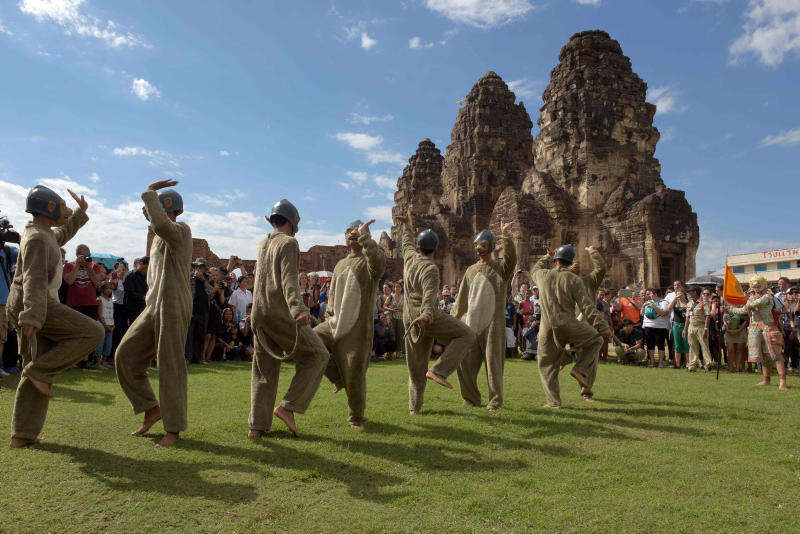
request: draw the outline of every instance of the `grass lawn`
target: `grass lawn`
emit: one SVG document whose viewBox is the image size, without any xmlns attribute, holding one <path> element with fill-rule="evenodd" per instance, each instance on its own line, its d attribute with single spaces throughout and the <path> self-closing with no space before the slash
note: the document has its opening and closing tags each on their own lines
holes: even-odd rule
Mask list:
<svg viewBox="0 0 800 534">
<path fill-rule="evenodd" d="M 333 395 L 326 379 L 307 414 L 298 416 L 301 438 L 292 438 L 279 419 L 265 437 L 254 441 L 246 439 L 249 404 L 249 363 L 190 367 L 190 428 L 177 449 L 156 450 L 162 425 L 146 438 L 128 436 L 138 425 L 112 371 L 71 370 L 57 381 L 42 444 L 24 450 L 1 449 L 0 530 L 5 531 L 345 531 L 425 531 L 456 532 L 515 531 L 616 532 L 620 531 L 789 532 L 800 530 L 800 414 L 800 378 L 791 378 L 789 392 L 754 387 L 758 376 L 721 374 L 719 382 L 705 373 L 601 365 L 594 405 L 581 400 L 574 380 L 562 372 L 563 411 L 545 410 L 536 363 L 513 360 L 506 365 L 505 406 L 498 412 L 462 407 L 459 394 L 429 383 L 422 417 L 407 416 L 407 374 L 404 361 L 371 365 L 368 378 L 368 425 L 356 432 L 346 424 L 346 394 Z M 9 425 L 16 378 L 8 377 L 0 390 L 0 420 Z M 286 364 L 280 380 L 284 391 L 294 369 Z"/>
</svg>

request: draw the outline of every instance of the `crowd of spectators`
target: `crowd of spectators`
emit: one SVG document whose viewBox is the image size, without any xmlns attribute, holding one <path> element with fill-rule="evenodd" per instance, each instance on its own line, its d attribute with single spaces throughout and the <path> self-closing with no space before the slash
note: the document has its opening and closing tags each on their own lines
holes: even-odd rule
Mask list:
<svg viewBox="0 0 800 534">
<path fill-rule="evenodd" d="M 747 361 L 747 337 L 748 315 L 736 313 L 722 298 L 722 286 L 685 286 L 680 280 L 668 288 L 637 289 L 632 285 L 617 290 L 599 289 L 596 301 L 597 310 L 606 318 L 614 335 L 601 349 L 598 360 L 626 364 L 710 370 L 719 362 L 730 372 L 753 372 L 755 363 Z M 239 258 L 232 256 L 226 267 L 209 265 L 203 257 L 192 262 L 190 282 L 192 309 L 185 350 L 187 363 L 202 364 L 212 361 L 249 360 L 253 353 L 253 337 L 250 324 L 253 278 Z M 61 281 L 50 287 L 53 296 L 70 307 L 100 322 L 107 331 L 103 342 L 80 363 L 79 367 L 105 369 L 113 365 L 114 353 L 127 329 L 144 309 L 147 284 L 148 257 L 137 258 L 130 269 L 126 261 L 120 257 L 112 270 L 92 259 L 89 246 L 78 245 L 75 261 L 63 262 Z M 536 359 L 541 312 L 538 290 L 525 271 L 519 270 L 510 283 L 505 309 L 507 358 Z M 404 357 L 403 281 L 386 281 L 381 282 L 375 305 L 372 362 L 379 362 Z M 789 370 L 800 371 L 800 344 L 797 337 L 800 324 L 800 290 L 784 277 L 771 290 L 784 336 L 784 350 Z M 324 321 L 328 302 L 329 281 L 313 273 L 300 273 L 299 285 L 304 303 L 308 306 L 315 324 Z M 18 372 L 20 368 L 16 334 L 4 321 L 0 326 L 1 375 Z M 10 284 L 10 268 L 15 262 L 16 248 L 7 246 L 0 251 L 0 312 L 5 304 Z M 443 286 L 438 296 L 438 308 L 450 314 L 459 289 L 457 284 Z M 444 347 L 438 341 L 433 345 L 432 359 L 441 353 Z"/>
</svg>

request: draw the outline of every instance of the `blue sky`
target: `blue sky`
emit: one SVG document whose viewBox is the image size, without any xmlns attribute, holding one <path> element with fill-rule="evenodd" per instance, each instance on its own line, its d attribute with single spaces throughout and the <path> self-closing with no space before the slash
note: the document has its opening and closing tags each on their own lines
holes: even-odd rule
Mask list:
<svg viewBox="0 0 800 534">
<path fill-rule="evenodd" d="M 667 186 L 685 190 L 702 227 L 697 270 L 718 268 L 725 253 L 799 245 L 797 160 L 800 155 L 800 106 L 798 100 L 800 36 L 800 0 L 629 0 L 453 0 L 268 2 L 41 0 L 17 0 L 0 3 L 0 60 L 4 74 L 0 91 L 0 208 L 21 228 L 26 218 L 21 205 L 28 188 L 43 181 L 61 190 L 71 186 L 90 196 L 92 219 L 77 239 L 95 250 L 133 257 L 144 253 L 145 227 L 138 195 L 150 182 L 166 176 L 178 179 L 195 237 L 206 237 L 217 254 L 254 258 L 256 245 L 267 230 L 263 216 L 274 201 L 287 196 L 302 211 L 300 245 L 343 242 L 342 227 L 356 217 L 377 217 L 376 230 L 387 229 L 396 179 L 420 140 L 429 136 L 444 153 L 460 100 L 485 71 L 494 70 L 510 85 L 536 122 L 542 93 L 561 48 L 575 31 L 602 28 L 617 40 L 651 90 L 648 99 L 659 107 L 655 122 L 662 135 L 656 151 Z"/>
</svg>

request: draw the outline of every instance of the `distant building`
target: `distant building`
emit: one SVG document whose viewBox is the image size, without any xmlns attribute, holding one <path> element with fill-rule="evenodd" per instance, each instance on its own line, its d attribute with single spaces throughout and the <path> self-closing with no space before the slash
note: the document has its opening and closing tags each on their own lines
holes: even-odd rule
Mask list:
<svg viewBox="0 0 800 534">
<path fill-rule="evenodd" d="M 731 267 L 732 272 L 736 275 L 740 282 L 746 283 L 754 276 L 763 276 L 770 283 L 777 282 L 778 278 L 786 277 L 795 283 L 800 277 L 800 247 L 770 250 L 745 254 L 731 255 L 727 256 L 727 265 Z"/>
</svg>

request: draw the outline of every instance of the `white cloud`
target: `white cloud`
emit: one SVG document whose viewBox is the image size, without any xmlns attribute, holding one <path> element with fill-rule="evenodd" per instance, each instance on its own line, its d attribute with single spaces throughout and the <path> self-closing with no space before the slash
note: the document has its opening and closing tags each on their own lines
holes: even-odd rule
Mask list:
<svg viewBox="0 0 800 534">
<path fill-rule="evenodd" d="M 762 139 L 760 146 L 764 147 L 769 146 L 789 147 L 800 144 L 800 128 L 796 128 L 796 129 L 785 131 L 775 135 L 769 135 Z"/>
<path fill-rule="evenodd" d="M 231 154 L 230 153 L 229 151 L 225 149 L 221 149 L 220 151 L 219 149 L 219 156 L 223 157 L 227 157 Z"/>
<path fill-rule="evenodd" d="M 137 78 L 132 81 L 131 90 L 140 100 L 145 101 L 149 100 L 151 96 L 156 98 L 160 98 L 161 94 L 157 88 L 147 80 L 141 78 Z"/>
<path fill-rule="evenodd" d="M 341 132 L 335 134 L 335 138 L 340 141 L 344 142 L 352 148 L 363 152 L 368 161 L 373 164 L 388 163 L 402 164 L 406 161 L 406 157 L 402 154 L 388 151 L 382 148 L 383 137 L 379 136 L 373 136 L 363 133 Z"/>
<path fill-rule="evenodd" d="M 108 20 L 104 23 L 94 15 L 85 12 L 81 9 L 86 0 L 21 0 L 18 5 L 23 13 L 34 16 L 38 22 L 54 22 L 63 28 L 65 34 L 98 39 L 115 48 L 123 46 L 134 47 L 141 46 L 145 47 L 149 46 L 141 37 L 129 32 L 122 31 L 114 21 Z"/>
<path fill-rule="evenodd" d="M 372 136 L 362 133 L 342 132 L 335 135 L 337 140 L 347 143 L 352 148 L 359 150 L 370 150 L 376 148 L 382 143 L 383 139 L 381 136 Z"/>
<path fill-rule="evenodd" d="M 387 114 L 380 116 L 368 116 L 362 115 L 358 113 L 352 113 L 350 117 L 350 122 L 356 124 L 361 124 L 367 126 L 374 122 L 384 122 L 393 120 L 394 116 L 391 114 Z"/>
<path fill-rule="evenodd" d="M 341 181 L 337 183 L 339 185 L 346 190 L 350 190 L 353 186 L 353 184 L 348 182 Z"/>
<path fill-rule="evenodd" d="M 736 63 L 743 55 L 754 54 L 762 64 L 772 67 L 779 65 L 788 53 L 800 53 L 800 0 L 750 0 L 744 15 L 745 21 L 742 35 L 738 37 L 730 47 L 731 62 Z"/>
<path fill-rule="evenodd" d="M 601 5 L 602 1 L 603 0 L 572 0 L 575 2 L 582 5 L 586 5 L 597 6 Z"/>
<path fill-rule="evenodd" d="M 367 50 L 371 49 L 378 44 L 377 40 L 369 36 L 366 32 L 361 32 L 361 45 L 362 49 Z"/>
<path fill-rule="evenodd" d="M 364 184 L 368 178 L 367 173 L 362 171 L 346 171 L 346 174 L 350 177 L 352 181 L 358 184 Z"/>
<path fill-rule="evenodd" d="M 245 193 L 236 189 L 233 193 L 224 192 L 213 195 L 200 193 L 196 193 L 192 196 L 200 202 L 213 206 L 220 207 L 225 207 L 230 205 L 237 201 L 246 197 Z"/>
<path fill-rule="evenodd" d="M 425 0 L 425 4 L 428 9 L 444 16 L 454 22 L 481 28 L 494 28 L 508 23 L 526 14 L 534 8 L 529 0 Z"/>
<path fill-rule="evenodd" d="M 372 206 L 367 208 L 365 212 L 365 217 L 368 219 L 374 219 L 381 222 L 391 222 L 392 218 L 392 205 L 379 205 L 377 206 Z"/>
<path fill-rule="evenodd" d="M 409 49 L 417 49 L 430 48 L 434 46 L 434 42 L 424 43 L 420 37 L 416 36 L 409 39 Z"/>
<path fill-rule="evenodd" d="M 397 186 L 397 180 L 384 175 L 377 175 L 373 178 L 376 185 L 380 188 L 385 189 L 389 189 L 394 190 Z"/>
<path fill-rule="evenodd" d="M 9 37 L 14 35 L 12 31 L 2 23 L 2 20 L 0 20 L 0 34 L 3 34 L 9 36 Z"/>
<path fill-rule="evenodd" d="M 366 155 L 369 162 L 373 164 L 385 163 L 402 164 L 407 161 L 407 157 L 401 153 L 395 152 L 391 152 L 384 150 L 377 150 L 375 151 L 367 152 Z"/>
<path fill-rule="evenodd" d="M 149 149 L 137 146 L 127 146 L 123 147 L 117 147 L 113 148 L 112 152 L 115 156 L 122 157 L 146 157 L 149 161 L 150 165 L 169 165 L 174 167 L 178 167 L 178 158 L 166 151 Z"/>
<path fill-rule="evenodd" d="M 537 80 L 529 80 L 526 78 L 510 81 L 508 84 L 509 89 L 514 92 L 518 99 L 529 98 L 536 98 L 541 95 L 541 82 Z"/>
<path fill-rule="evenodd" d="M 662 86 L 649 89 L 647 90 L 646 100 L 656 105 L 656 114 L 661 115 L 671 113 L 679 113 L 685 111 L 687 107 L 678 105 L 678 100 L 677 93 L 671 88 L 667 86 Z"/>
<path fill-rule="evenodd" d="M 89 178 L 89 180 L 93 183 L 98 183 L 100 180 L 100 178 L 97 172 L 92 172 Z"/>
</svg>

